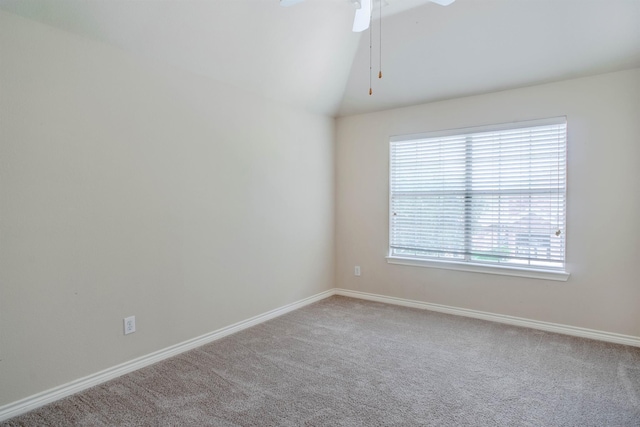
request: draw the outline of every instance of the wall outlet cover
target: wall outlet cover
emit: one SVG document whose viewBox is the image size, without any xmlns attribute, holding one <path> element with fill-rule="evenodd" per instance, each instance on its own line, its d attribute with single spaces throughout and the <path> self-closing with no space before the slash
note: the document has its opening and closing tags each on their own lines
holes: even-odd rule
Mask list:
<svg viewBox="0 0 640 427">
<path fill-rule="evenodd" d="M 124 318 L 124 334 L 126 335 L 132 333 L 136 331 L 135 316 L 132 316 Z"/>
</svg>

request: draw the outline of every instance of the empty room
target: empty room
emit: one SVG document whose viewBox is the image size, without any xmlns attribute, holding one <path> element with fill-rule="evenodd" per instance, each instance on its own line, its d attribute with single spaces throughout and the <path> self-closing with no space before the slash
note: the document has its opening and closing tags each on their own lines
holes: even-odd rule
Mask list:
<svg viewBox="0 0 640 427">
<path fill-rule="evenodd" d="M 640 0 L 0 0 L 0 426 L 640 426 Z"/>
</svg>

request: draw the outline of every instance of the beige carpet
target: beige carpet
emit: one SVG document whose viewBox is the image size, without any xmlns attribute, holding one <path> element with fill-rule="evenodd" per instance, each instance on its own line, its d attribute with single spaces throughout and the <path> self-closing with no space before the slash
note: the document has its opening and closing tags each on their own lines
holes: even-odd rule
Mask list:
<svg viewBox="0 0 640 427">
<path fill-rule="evenodd" d="M 640 349 L 436 313 L 340 297 L 333 297 L 202 347 L 119 378 L 0 424 L 11 426 L 345 426 L 640 426 Z"/>
</svg>

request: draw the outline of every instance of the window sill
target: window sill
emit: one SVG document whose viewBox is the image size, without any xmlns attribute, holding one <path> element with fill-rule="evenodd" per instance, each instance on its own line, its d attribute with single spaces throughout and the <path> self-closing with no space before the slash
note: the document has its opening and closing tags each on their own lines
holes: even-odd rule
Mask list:
<svg viewBox="0 0 640 427">
<path fill-rule="evenodd" d="M 567 281 L 570 275 L 568 272 L 552 270 L 540 270 L 502 266 L 495 266 L 478 264 L 447 261 L 441 261 L 418 259 L 386 256 L 388 264 L 393 264 L 444 269 L 491 274 L 504 275 L 529 278 L 562 281 Z"/>
</svg>

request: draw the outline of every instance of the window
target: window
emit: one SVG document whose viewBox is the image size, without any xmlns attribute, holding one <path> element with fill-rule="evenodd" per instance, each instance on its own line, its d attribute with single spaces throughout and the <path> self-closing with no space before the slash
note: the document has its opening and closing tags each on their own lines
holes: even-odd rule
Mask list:
<svg viewBox="0 0 640 427">
<path fill-rule="evenodd" d="M 565 262 L 566 138 L 566 118 L 549 119 L 392 138 L 390 144 L 390 237 L 389 262 L 403 263 L 567 280 L 568 274 L 564 272 Z"/>
</svg>

